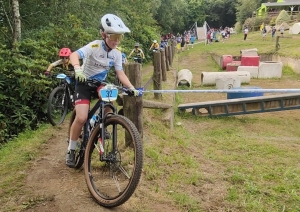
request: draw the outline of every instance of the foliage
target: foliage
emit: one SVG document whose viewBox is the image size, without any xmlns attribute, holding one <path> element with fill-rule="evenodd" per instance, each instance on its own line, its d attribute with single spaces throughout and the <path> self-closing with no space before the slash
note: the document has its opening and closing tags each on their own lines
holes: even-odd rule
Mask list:
<svg viewBox="0 0 300 212">
<path fill-rule="evenodd" d="M 235 6 L 237 2 L 237 0 L 203 0 L 203 5 L 205 8 L 206 20 L 211 27 L 218 28 L 222 26 L 224 27 L 228 26 L 229 27 L 233 26 L 235 22 L 235 16 L 236 10 Z"/>
<path fill-rule="evenodd" d="M 0 128 L 0 142 L 2 142 L 17 135 L 17 134 L 25 129 L 34 129 L 37 125 L 45 116 L 45 111 L 47 98 L 47 94 L 51 91 L 50 87 L 51 83 L 44 77 L 39 75 L 41 66 L 39 63 L 43 63 L 43 60 L 33 60 L 28 57 L 23 55 L 18 52 L 14 52 L 8 51 L 3 45 L 0 50 L 1 54 L 2 64 L 0 79 L 0 115 L 1 119 Z"/>
<path fill-rule="evenodd" d="M 237 0 L 236 13 L 236 21 L 239 21 L 240 23 L 244 23 L 247 18 L 251 18 L 253 14 L 253 12 L 257 10 L 262 2 L 262 0 Z"/>
<path fill-rule="evenodd" d="M 240 22 L 236 22 L 234 26 L 235 28 L 236 33 L 237 32 L 241 32 L 242 30 L 242 26 Z"/>
<path fill-rule="evenodd" d="M 263 17 L 259 17 L 247 18 L 244 23 L 244 26 L 249 26 L 247 27 L 255 30 L 257 30 L 260 26 L 261 24 L 265 24 L 270 22 L 270 17 L 265 16 Z"/>
<path fill-rule="evenodd" d="M 276 24 L 276 22 L 277 16 L 273 16 L 275 17 L 272 17 L 269 23 L 270 26 L 275 26 Z"/>
<path fill-rule="evenodd" d="M 284 10 L 282 10 L 279 14 L 275 21 L 276 25 L 279 25 L 284 22 L 288 22 L 290 21 L 290 17 L 288 13 Z"/>
</svg>

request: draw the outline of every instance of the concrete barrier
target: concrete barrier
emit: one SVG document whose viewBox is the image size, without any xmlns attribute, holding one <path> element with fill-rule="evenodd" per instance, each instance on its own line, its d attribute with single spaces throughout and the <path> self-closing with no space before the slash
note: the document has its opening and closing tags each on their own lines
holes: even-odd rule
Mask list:
<svg viewBox="0 0 300 212">
<path fill-rule="evenodd" d="M 215 85 L 216 83 L 216 78 L 219 77 L 239 77 L 242 84 L 243 83 L 249 83 L 250 81 L 250 73 L 246 71 L 241 71 L 237 72 L 202 72 L 201 75 L 201 84 L 204 85 Z"/>
<path fill-rule="evenodd" d="M 177 77 L 178 75 L 177 80 L 177 86 L 182 85 L 186 85 L 190 87 L 191 87 L 192 83 L 192 80 L 193 76 L 191 71 L 187 69 L 183 69 L 179 71 Z"/>
<path fill-rule="evenodd" d="M 250 73 L 250 78 L 258 78 L 259 67 L 257 66 L 239 66 L 237 70 L 238 71 L 246 71 Z"/>
<path fill-rule="evenodd" d="M 258 74 L 258 78 L 281 78 L 282 74 L 282 62 L 270 61 L 266 61 L 264 62 L 260 62 Z"/>
<path fill-rule="evenodd" d="M 240 67 L 240 64 L 236 63 L 231 62 L 233 63 L 228 63 L 226 67 L 226 71 L 237 71 L 239 65 Z"/>
<path fill-rule="evenodd" d="M 219 76 L 217 77 L 216 78 L 216 89 L 229 89 L 236 88 L 241 86 L 241 81 L 239 77 L 235 76 Z"/>
<path fill-rule="evenodd" d="M 258 56 L 257 50 L 258 52 L 257 48 L 252 48 L 254 49 L 250 49 L 240 50 L 241 57 L 242 56 Z"/>
</svg>

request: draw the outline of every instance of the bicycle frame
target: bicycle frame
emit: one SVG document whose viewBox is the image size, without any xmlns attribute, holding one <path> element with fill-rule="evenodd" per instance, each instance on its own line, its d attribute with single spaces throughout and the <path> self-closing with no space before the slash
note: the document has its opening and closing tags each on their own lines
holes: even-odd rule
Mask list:
<svg viewBox="0 0 300 212">
<path fill-rule="evenodd" d="M 84 147 L 86 147 L 91 131 L 95 128 L 90 129 L 90 120 L 99 108 L 100 109 L 98 114 L 99 119 L 96 123 L 100 123 L 101 133 L 101 138 L 103 147 L 105 143 L 105 129 L 104 124 L 107 116 L 111 114 L 116 114 L 117 108 L 110 102 L 105 102 L 99 99 L 89 112 L 88 115 L 87 121 L 85 123 L 84 128 L 83 143 Z M 109 159 L 104 156 L 104 150 L 101 150 L 102 154 L 100 156 L 100 161 L 108 161 Z M 108 107 L 113 111 L 106 114 L 105 115 L 103 111 Z M 115 140 L 113 142 L 113 147 L 115 150 L 116 145 Z M 116 133 L 116 129 L 114 129 L 113 132 Z M 115 138 L 115 136 L 112 137 Z"/>
<path fill-rule="evenodd" d="M 59 85 L 64 87 L 66 92 L 63 94 L 68 96 L 66 97 L 69 99 L 70 99 L 68 107 L 71 108 L 72 108 L 73 100 L 74 99 L 70 97 L 75 93 L 73 92 L 75 92 L 71 85 L 72 81 L 71 78 L 64 74 L 58 74 L 56 77 L 56 78 L 61 80 Z M 63 100 L 64 98 L 66 96 L 63 96 Z"/>
</svg>

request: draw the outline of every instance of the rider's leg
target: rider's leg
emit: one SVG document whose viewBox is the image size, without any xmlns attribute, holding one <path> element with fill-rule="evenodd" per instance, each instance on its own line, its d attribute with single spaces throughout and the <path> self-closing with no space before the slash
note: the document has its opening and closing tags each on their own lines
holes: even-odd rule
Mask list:
<svg viewBox="0 0 300 212">
<path fill-rule="evenodd" d="M 79 104 L 75 106 L 76 116 L 71 126 L 70 131 L 70 137 L 67 154 L 66 157 L 66 165 L 70 167 L 70 168 L 74 168 L 76 163 L 75 158 L 75 151 L 77 147 L 77 141 L 81 133 L 83 127 L 87 119 L 89 108 L 89 104 Z"/>
<path fill-rule="evenodd" d="M 73 141 L 77 141 L 81 133 L 81 130 L 87 119 L 89 108 L 89 104 L 79 104 L 75 106 L 76 116 L 74 121 L 72 124 L 70 131 L 70 140 Z M 69 149 L 73 149 L 75 148 L 71 148 Z M 70 145 L 69 146 L 70 148 Z"/>
<path fill-rule="evenodd" d="M 75 107 L 76 115 L 70 129 L 70 133 L 69 137 L 70 137 L 68 148 L 68 151 L 66 157 L 66 165 L 72 168 L 75 167 L 75 151 L 77 147 L 77 141 L 81 133 L 83 127 L 87 119 L 89 108 L 90 101 L 91 97 L 91 89 L 88 85 L 82 84 L 77 84 L 75 90 Z"/>
</svg>

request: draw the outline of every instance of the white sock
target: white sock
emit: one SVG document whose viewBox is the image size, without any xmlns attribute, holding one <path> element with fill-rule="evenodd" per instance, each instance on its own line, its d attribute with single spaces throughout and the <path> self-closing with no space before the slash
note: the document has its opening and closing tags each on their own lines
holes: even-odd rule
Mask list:
<svg viewBox="0 0 300 212">
<path fill-rule="evenodd" d="M 77 141 L 70 140 L 69 142 L 68 149 L 69 150 L 76 150 L 77 145 Z"/>
</svg>

